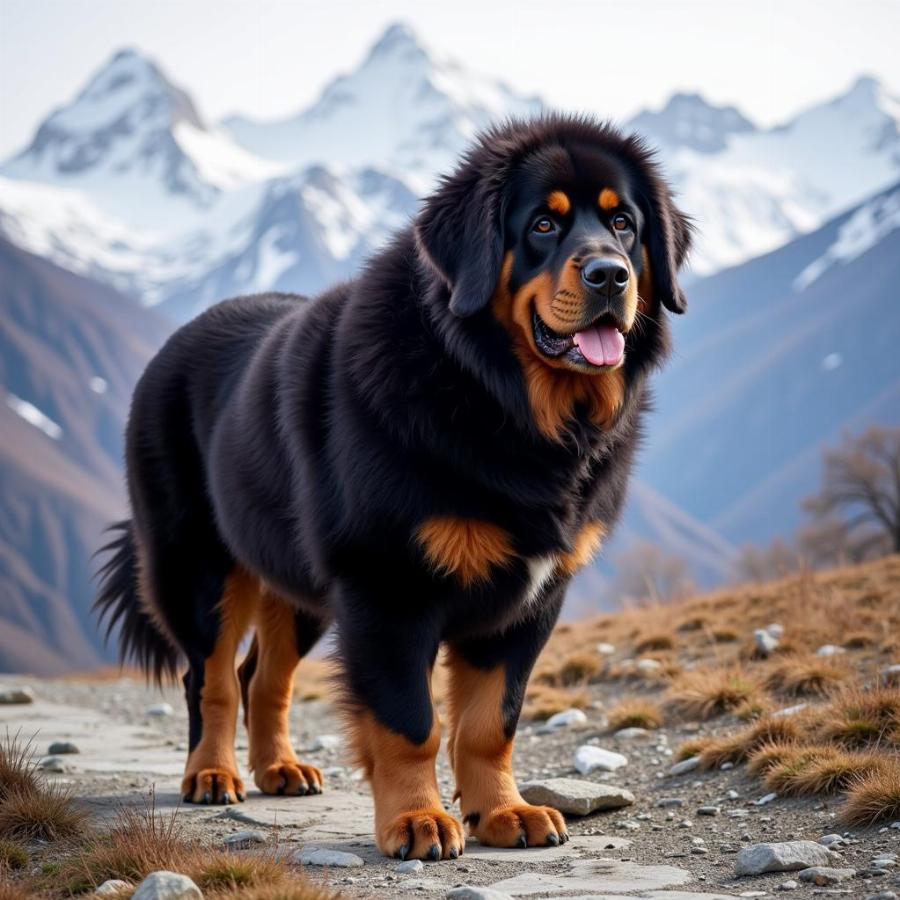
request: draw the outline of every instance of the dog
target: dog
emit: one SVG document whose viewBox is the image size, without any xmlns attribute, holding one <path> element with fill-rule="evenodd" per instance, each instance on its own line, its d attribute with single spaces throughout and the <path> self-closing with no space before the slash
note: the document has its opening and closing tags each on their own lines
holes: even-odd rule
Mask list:
<svg viewBox="0 0 900 900">
<path fill-rule="evenodd" d="M 149 364 L 135 390 L 127 429 L 126 456 L 131 515 L 108 545 L 96 607 L 119 632 L 120 651 L 159 680 L 185 666 L 190 748 L 182 786 L 185 801 L 228 804 L 246 797 L 233 748 L 240 700 L 249 734 L 249 763 L 257 787 L 266 794 L 312 795 L 322 791 L 322 773 L 296 758 L 287 720 L 296 665 L 327 629 L 334 625 L 350 741 L 372 787 L 377 845 L 386 856 L 425 859 L 457 858 L 465 849 L 465 826 L 482 844 L 509 848 L 564 844 L 569 834 L 558 810 L 526 803 L 517 791 L 510 758 L 529 672 L 556 622 L 571 577 L 591 560 L 619 517 L 648 399 L 648 374 L 664 360 L 669 342 L 667 316 L 686 310 L 677 275 L 691 244 L 691 228 L 642 140 L 587 118 L 549 115 L 529 121 L 511 121 L 484 133 L 425 201 L 416 219 L 370 259 L 359 276 L 312 299 L 274 293 L 222 301 L 179 329 Z M 440 730 L 429 680 L 441 646 L 448 669 L 449 748 L 462 820 L 445 810 L 434 773 Z M 255 636 L 236 674 L 236 654 L 251 625 Z"/>
</svg>

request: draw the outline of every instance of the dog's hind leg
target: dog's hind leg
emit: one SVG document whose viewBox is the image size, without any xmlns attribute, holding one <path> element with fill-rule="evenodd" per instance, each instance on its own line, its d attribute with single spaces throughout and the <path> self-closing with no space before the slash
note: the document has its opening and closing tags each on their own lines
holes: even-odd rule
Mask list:
<svg viewBox="0 0 900 900">
<path fill-rule="evenodd" d="M 254 640 L 240 673 L 249 741 L 250 766 L 256 784 L 264 793 L 298 795 L 321 793 L 323 782 L 321 770 L 298 760 L 292 746 L 289 734 L 289 714 L 293 689 L 294 674 L 299 661 L 323 633 L 323 625 L 321 621 L 291 607 L 267 591 L 262 596 L 258 610 Z"/>
<path fill-rule="evenodd" d="M 240 643 L 249 626 L 259 604 L 260 590 L 258 578 L 236 568 L 225 580 L 223 595 L 216 609 L 218 620 L 212 651 L 207 655 L 189 653 L 189 668 L 184 679 L 190 726 L 189 754 L 182 783 L 182 794 L 186 801 L 198 803 L 228 803 L 244 800 L 244 787 L 238 772 L 234 746 L 240 691 L 235 666 L 235 658 Z"/>
</svg>

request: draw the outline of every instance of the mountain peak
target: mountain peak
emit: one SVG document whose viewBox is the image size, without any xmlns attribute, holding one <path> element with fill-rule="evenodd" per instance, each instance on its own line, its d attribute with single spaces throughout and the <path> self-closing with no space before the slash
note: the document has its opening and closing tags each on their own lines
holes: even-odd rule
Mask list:
<svg viewBox="0 0 900 900">
<path fill-rule="evenodd" d="M 401 58 L 408 60 L 427 59 L 428 53 L 418 35 L 407 22 L 398 21 L 390 24 L 372 46 L 366 59 L 365 65 L 375 60 Z"/>
</svg>

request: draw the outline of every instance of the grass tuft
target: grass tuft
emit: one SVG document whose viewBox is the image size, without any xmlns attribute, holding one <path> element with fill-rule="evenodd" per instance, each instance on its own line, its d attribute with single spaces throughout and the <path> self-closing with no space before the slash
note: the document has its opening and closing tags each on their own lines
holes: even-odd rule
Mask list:
<svg viewBox="0 0 900 900">
<path fill-rule="evenodd" d="M 623 698 L 609 713 L 609 726 L 611 730 L 618 730 L 623 728 L 638 727 L 651 730 L 659 728 L 663 721 L 663 716 L 658 704 L 646 698 L 636 696 Z"/>
<path fill-rule="evenodd" d="M 2 802 L 11 791 L 22 791 L 35 792 L 39 790 L 42 783 L 34 762 L 31 741 L 21 741 L 18 736 L 7 733 L 5 738 L 0 744 L 0 802 Z"/>
<path fill-rule="evenodd" d="M 847 791 L 847 801 L 841 813 L 842 819 L 849 824 L 856 826 L 867 826 L 900 819 L 900 760 L 892 758 L 867 775 L 852 783 Z"/>
<path fill-rule="evenodd" d="M 527 720 L 541 720 L 546 719 L 558 712 L 571 708 L 584 708 L 588 703 L 588 697 L 584 690 L 576 690 L 564 688 L 558 688 L 539 683 L 530 683 L 527 689 L 525 705 L 523 711 L 523 717 Z"/>
<path fill-rule="evenodd" d="M 0 805 L 0 837 L 16 840 L 36 840 L 53 841 L 69 838 L 82 833 L 86 823 L 86 814 L 74 802 L 68 789 L 59 784 L 41 785 L 37 791 L 19 787 L 10 790 Z"/>
<path fill-rule="evenodd" d="M 642 654 L 649 652 L 671 650 L 675 649 L 675 640 L 673 635 L 669 632 L 654 632 L 646 635 L 639 639 L 635 645 L 635 653 Z"/>
<path fill-rule="evenodd" d="M 738 763 L 746 761 L 756 750 L 771 743 L 792 744 L 799 744 L 804 734 L 803 728 L 797 717 L 786 717 L 764 716 L 755 722 L 730 735 L 714 738 L 701 753 L 700 768 L 706 770 L 716 768 L 727 762 Z"/>
<path fill-rule="evenodd" d="M 769 768 L 763 778 L 763 782 L 768 790 L 776 792 L 781 795 L 795 795 L 801 793 L 798 784 L 804 773 L 814 764 L 831 759 L 836 753 L 834 748 L 818 745 L 796 747 L 793 753 L 787 755 L 783 760 Z"/>
<path fill-rule="evenodd" d="M 765 775 L 769 770 L 786 761 L 794 755 L 798 746 L 795 742 L 775 741 L 767 741 L 747 756 L 747 768 L 751 774 L 759 776 Z"/>
<path fill-rule="evenodd" d="M 581 686 L 595 678 L 602 672 L 603 662 L 601 658 L 595 654 L 583 653 L 573 655 L 566 659 L 559 668 L 558 677 L 559 684 L 565 687 Z"/>
<path fill-rule="evenodd" d="M 830 658 L 825 658 L 811 655 L 793 655 L 780 660 L 767 677 L 766 685 L 769 689 L 794 698 L 822 696 L 828 695 L 845 683 L 850 674 L 846 663 Z"/>
<path fill-rule="evenodd" d="M 677 678 L 670 688 L 666 698 L 666 705 L 672 713 L 686 719 L 706 720 L 734 710 L 746 703 L 763 703 L 763 693 L 759 682 L 742 668 L 733 667 L 722 669 L 697 669 L 683 674 Z"/>
<path fill-rule="evenodd" d="M 10 870 L 19 870 L 25 868 L 29 860 L 28 850 L 20 843 L 4 839 L 0 839 L 0 873 L 5 869 Z"/>
<path fill-rule="evenodd" d="M 877 745 L 900 748 L 900 688 L 881 687 L 872 689 L 852 688 L 847 690 L 833 700 L 821 717 L 818 733 L 820 739 L 836 743 L 851 749 L 860 749 Z"/>
<path fill-rule="evenodd" d="M 871 753 L 853 753 L 835 749 L 831 755 L 823 757 L 813 762 L 797 775 L 794 783 L 795 793 L 802 795 L 831 794 L 846 790 L 851 784 L 876 773 L 878 769 L 884 765 L 884 757 Z"/>
</svg>

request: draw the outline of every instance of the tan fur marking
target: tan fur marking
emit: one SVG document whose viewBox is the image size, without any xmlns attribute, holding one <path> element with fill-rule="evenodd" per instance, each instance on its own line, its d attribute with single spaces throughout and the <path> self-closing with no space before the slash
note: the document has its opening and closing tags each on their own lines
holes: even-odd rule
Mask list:
<svg viewBox="0 0 900 900">
<path fill-rule="evenodd" d="M 597 553 L 606 534 L 606 529 L 601 522 L 588 522 L 580 529 L 573 542 L 573 549 L 560 557 L 560 565 L 565 572 L 572 574 L 589 563 Z"/>
<path fill-rule="evenodd" d="M 624 397 L 624 380 L 621 369 L 594 374 L 588 374 L 572 370 L 563 361 L 548 359 L 535 346 L 531 318 L 531 303 L 535 302 L 539 315 L 553 327 L 553 313 L 550 308 L 554 298 L 554 287 L 549 273 L 542 273 L 511 294 L 508 287 L 513 258 L 510 251 L 505 257 L 498 286 L 492 301 L 492 309 L 496 317 L 511 335 L 514 349 L 522 367 L 536 426 L 548 438 L 559 441 L 563 439 L 566 425 L 573 417 L 576 404 L 588 406 L 592 420 L 602 427 L 612 421 L 622 404 Z M 561 287 L 568 291 L 570 282 L 565 282 Z"/>
<path fill-rule="evenodd" d="M 433 709 L 433 725 L 427 740 L 419 746 L 382 725 L 367 711 L 354 715 L 350 722 L 351 740 L 358 759 L 371 785 L 375 808 L 375 833 L 379 849 L 387 856 L 397 856 L 405 846 L 408 858 L 427 858 L 434 843 L 439 844 L 441 858 L 464 852 L 464 834 L 460 822 L 444 810 L 435 774 L 435 760 L 440 744 L 440 723 Z"/>
<path fill-rule="evenodd" d="M 255 638 L 258 643 L 258 661 L 248 689 L 249 706 L 247 720 L 250 765 L 257 786 L 265 793 L 303 794 L 322 790 L 322 774 L 318 768 L 301 763 L 294 752 L 289 734 L 289 715 L 293 691 L 295 671 L 300 659 L 297 649 L 294 610 L 266 589 L 262 594 L 257 613 Z"/>
<path fill-rule="evenodd" d="M 563 216 L 568 214 L 571 208 L 571 202 L 566 194 L 560 190 L 555 190 L 548 195 L 546 202 L 547 208 Z"/>
<path fill-rule="evenodd" d="M 446 659 L 449 676 L 448 708 L 450 725 L 449 752 L 457 783 L 457 795 L 464 821 L 481 843 L 492 846 L 517 847 L 523 834 L 529 846 L 545 846 L 549 834 L 555 833 L 560 837 L 566 833 L 563 817 L 556 810 L 527 804 L 518 791 L 512 769 L 513 741 L 505 734 L 502 718 L 503 701 L 506 684 L 504 668 L 500 666 L 488 672 L 474 668 L 450 649 Z"/>
<path fill-rule="evenodd" d="M 604 188 L 599 192 L 598 203 L 600 208 L 605 211 L 610 211 L 618 207 L 620 200 L 618 194 L 610 188 Z"/>
<path fill-rule="evenodd" d="M 645 314 L 649 313 L 652 308 L 653 302 L 653 291 L 652 270 L 650 264 L 648 251 L 646 245 L 641 244 L 641 257 L 642 261 L 641 274 L 638 280 L 638 297 L 637 308 L 640 313 Z"/>
<path fill-rule="evenodd" d="M 194 802 L 204 802 L 208 794 L 210 802 L 217 802 L 227 792 L 234 802 L 237 794 L 244 792 L 235 757 L 234 745 L 240 693 L 235 667 L 235 656 L 240 642 L 249 626 L 259 598 L 258 580 L 242 569 L 235 569 L 227 578 L 219 607 L 221 622 L 214 650 L 204 663 L 204 681 L 200 701 L 202 724 L 201 739 L 188 758 L 182 783 L 182 795 L 189 795 Z"/>
<path fill-rule="evenodd" d="M 455 575 L 464 586 L 487 580 L 493 567 L 507 564 L 514 554 L 510 535 L 497 525 L 483 521 L 452 516 L 438 516 L 427 519 L 417 530 L 417 541 L 422 547 L 428 560 L 438 572 Z"/>
</svg>

